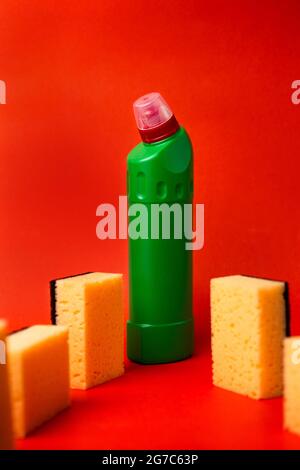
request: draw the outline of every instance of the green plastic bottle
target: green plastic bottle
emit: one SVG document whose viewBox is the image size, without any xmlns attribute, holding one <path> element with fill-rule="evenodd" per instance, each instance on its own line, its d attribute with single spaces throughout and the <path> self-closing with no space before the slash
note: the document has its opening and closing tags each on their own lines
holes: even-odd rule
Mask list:
<svg viewBox="0 0 300 470">
<path fill-rule="evenodd" d="M 129 232 L 129 273 L 130 313 L 127 325 L 127 353 L 129 358 L 136 362 L 146 364 L 166 363 L 181 360 L 192 355 L 194 347 L 194 326 L 192 308 L 192 252 L 186 248 L 187 240 L 184 229 L 184 204 L 192 204 L 193 194 L 193 153 L 190 140 L 184 128 L 180 127 L 169 107 L 159 93 L 151 93 L 138 99 L 134 104 L 134 111 L 137 124 L 142 140 L 129 154 L 127 162 L 128 173 L 127 177 L 129 214 L 129 226 L 138 213 L 132 216 L 131 211 L 136 204 L 142 204 L 147 211 L 147 236 L 131 237 Z M 163 207 L 170 210 L 170 233 L 164 236 L 162 220 L 154 239 L 152 235 L 153 217 L 152 208 L 161 208 L 163 203 L 168 205 Z M 175 236 L 175 216 L 170 209 L 175 203 L 182 213 L 181 223 L 182 237 Z"/>
</svg>

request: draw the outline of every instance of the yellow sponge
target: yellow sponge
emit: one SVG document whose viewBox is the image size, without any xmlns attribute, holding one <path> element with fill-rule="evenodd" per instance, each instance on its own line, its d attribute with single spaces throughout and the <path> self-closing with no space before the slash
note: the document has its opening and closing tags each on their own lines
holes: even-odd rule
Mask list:
<svg viewBox="0 0 300 470">
<path fill-rule="evenodd" d="M 10 397 L 8 383 L 8 377 L 7 368 L 8 360 L 5 341 L 6 337 L 6 323 L 2 320 L 0 320 L 0 450 L 10 450 L 14 448 L 14 444 L 12 428 L 12 414 Z"/>
<path fill-rule="evenodd" d="M 213 383 L 219 387 L 257 399 L 281 396 L 283 389 L 283 340 L 286 328 L 285 283 L 281 282 L 236 275 L 211 280 L 211 316 L 212 338 L 213 374 Z"/>
<path fill-rule="evenodd" d="M 50 325 L 32 326 L 7 337 L 7 343 L 9 359 L 9 375 L 13 407 L 13 419 L 14 431 L 17 438 L 21 438 L 52 417 L 69 405 L 70 401 L 68 348 L 68 333 L 67 328 Z"/>
<path fill-rule="evenodd" d="M 290 431 L 300 435 L 300 337 L 291 337 L 285 339 L 284 344 L 284 427 Z"/>
<path fill-rule="evenodd" d="M 57 280 L 51 282 L 52 321 L 60 325 L 64 325 L 69 327 L 71 387 L 75 389 L 87 389 L 124 374 L 124 319 L 122 295 L 123 278 L 121 274 L 93 273 L 79 275 Z"/>
</svg>

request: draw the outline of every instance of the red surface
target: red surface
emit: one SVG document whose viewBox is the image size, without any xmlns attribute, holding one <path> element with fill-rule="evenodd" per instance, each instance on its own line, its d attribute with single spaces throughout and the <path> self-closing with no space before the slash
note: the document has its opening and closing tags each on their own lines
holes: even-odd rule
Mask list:
<svg viewBox="0 0 300 470">
<path fill-rule="evenodd" d="M 167 366 L 145 367 L 130 365 L 124 377 L 85 393 L 75 392 L 73 407 L 19 445 L 23 448 L 125 448 L 152 447 L 245 448 L 300 448 L 300 439 L 281 431 L 281 400 L 257 402 L 212 387 L 209 356 L 209 278 L 237 272 L 284 279 L 290 283 L 292 332 L 300 335 L 300 221 L 300 146 L 299 129 L 300 107 L 291 104 L 291 82 L 299 78 L 299 33 L 300 5 L 297 0 L 281 2 L 265 0 L 258 5 L 250 1 L 151 1 L 133 0 L 103 1 L 2 0 L 0 8 L 0 79 L 7 82 L 7 105 L 0 107 L 0 260 L 0 310 L 13 328 L 49 321 L 48 280 L 68 274 L 93 270 L 127 272 L 127 246 L 125 241 L 98 241 L 95 234 L 97 205 L 103 202 L 116 202 L 120 194 L 125 194 L 125 156 L 138 140 L 131 109 L 134 98 L 153 90 L 161 91 L 189 132 L 195 147 L 195 180 L 196 202 L 205 202 L 205 248 L 195 255 L 195 308 L 198 355 L 192 360 Z"/>
<path fill-rule="evenodd" d="M 72 407 L 38 430 L 25 440 L 18 443 L 20 449 L 147 449 L 300 449 L 300 438 L 282 430 L 282 399 L 256 401 L 212 386 L 210 358 L 203 352 L 192 359 L 171 365 L 147 366 L 131 364 L 123 377 L 86 392 L 74 391 Z"/>
</svg>

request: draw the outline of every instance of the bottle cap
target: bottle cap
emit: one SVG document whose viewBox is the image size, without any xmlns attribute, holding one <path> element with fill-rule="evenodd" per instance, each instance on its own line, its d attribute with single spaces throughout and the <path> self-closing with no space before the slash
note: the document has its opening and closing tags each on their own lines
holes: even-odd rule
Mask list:
<svg viewBox="0 0 300 470">
<path fill-rule="evenodd" d="M 162 96 L 156 92 L 152 92 L 141 97 L 134 102 L 133 106 L 136 123 L 139 131 L 143 140 L 149 143 L 161 140 L 175 133 L 180 128 L 175 117 L 170 108 Z"/>
</svg>

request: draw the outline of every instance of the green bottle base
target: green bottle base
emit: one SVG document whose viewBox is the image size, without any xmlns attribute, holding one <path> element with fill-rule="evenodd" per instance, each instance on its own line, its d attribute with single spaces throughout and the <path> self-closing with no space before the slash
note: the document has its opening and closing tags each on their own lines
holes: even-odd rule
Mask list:
<svg viewBox="0 0 300 470">
<path fill-rule="evenodd" d="M 178 361 L 188 358 L 193 354 L 194 348 L 194 324 L 193 319 L 176 323 L 152 325 L 146 324 L 135 323 L 129 320 L 127 323 L 127 352 L 128 358 L 135 362 L 145 364 L 153 364 L 166 363 Z"/>
</svg>

